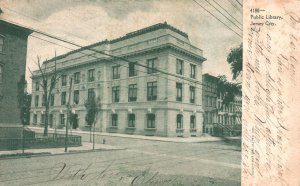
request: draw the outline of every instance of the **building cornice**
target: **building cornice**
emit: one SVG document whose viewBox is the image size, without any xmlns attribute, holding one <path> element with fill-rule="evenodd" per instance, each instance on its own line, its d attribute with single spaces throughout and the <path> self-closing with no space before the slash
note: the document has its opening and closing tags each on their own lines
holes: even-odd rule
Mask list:
<svg viewBox="0 0 300 186">
<path fill-rule="evenodd" d="M 168 24 L 166 22 L 162 23 L 159 23 L 142 29 L 128 33 L 124 36 L 115 39 L 109 40 L 105 40 L 91 44 L 75 50 L 71 51 L 67 53 L 53 58 L 45 62 L 47 63 L 52 61 L 61 59 L 68 56 L 68 55 L 88 49 L 90 49 L 94 47 L 106 44 L 113 44 L 122 41 L 138 36 L 151 32 L 161 29 L 168 29 L 188 39 L 188 34 Z"/>
<path fill-rule="evenodd" d="M 171 43 L 166 43 L 168 44 L 165 44 L 158 46 L 142 50 L 136 51 L 129 53 L 121 55 L 116 56 L 118 57 L 127 58 L 137 56 L 146 54 L 156 52 L 162 52 L 160 51 L 165 50 L 169 49 L 177 52 L 184 55 L 192 58 L 201 62 L 207 61 L 205 60 L 207 59 L 203 57 L 188 51 L 177 46 Z M 114 59 L 109 59 L 112 60 Z"/>
<path fill-rule="evenodd" d="M 177 46 L 171 43 L 166 43 L 168 44 L 165 44 L 146 49 L 136 51 L 122 55 L 116 55 L 116 58 L 112 57 L 108 58 L 104 57 L 99 59 L 87 61 L 85 61 L 81 63 L 68 66 L 61 68 L 57 68 L 57 70 L 58 72 L 71 69 L 78 68 L 95 64 L 103 62 L 108 62 L 116 60 L 120 60 L 120 58 L 123 58 L 127 60 L 127 58 L 133 57 L 141 55 L 149 54 L 155 52 L 160 52 L 164 50 L 172 50 L 183 55 L 190 57 L 198 61 L 202 62 L 206 61 L 206 58 L 203 57 L 188 51 Z M 41 75 L 35 75 L 35 77 L 39 77 Z M 124 61 L 125 62 L 127 63 L 128 62 Z"/>
</svg>

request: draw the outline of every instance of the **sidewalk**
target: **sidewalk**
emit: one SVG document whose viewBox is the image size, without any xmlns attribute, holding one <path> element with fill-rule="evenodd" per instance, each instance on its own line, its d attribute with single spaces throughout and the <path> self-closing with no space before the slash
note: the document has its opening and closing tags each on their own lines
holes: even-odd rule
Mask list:
<svg viewBox="0 0 300 186">
<path fill-rule="evenodd" d="M 30 156 L 40 156 L 51 155 L 68 154 L 72 153 L 89 152 L 93 151 L 92 148 L 93 150 L 93 145 L 92 143 L 82 142 L 82 146 L 76 147 L 68 147 L 68 152 L 65 152 L 65 148 L 64 147 L 60 148 L 56 148 L 36 149 L 25 149 L 25 151 L 24 155 L 22 155 L 22 151 L 21 149 L 17 150 L 14 150 L 0 151 L 0 159 L 15 158 Z M 94 151 L 105 150 L 123 150 L 126 148 L 115 147 L 117 146 L 112 146 L 104 144 L 96 144 L 95 142 L 95 149 Z"/>
<path fill-rule="evenodd" d="M 163 137 L 153 136 L 133 135 L 116 133 L 96 132 L 95 131 L 95 135 L 104 136 L 116 137 L 129 138 L 145 140 L 149 140 L 160 141 L 168 142 L 185 143 L 195 143 L 208 142 L 221 141 L 225 139 L 219 137 L 215 137 L 208 135 L 203 136 L 199 137 L 190 137 L 186 138 L 182 137 Z M 75 134 L 89 134 L 89 131 L 85 131 L 73 130 L 72 133 Z M 35 131 L 36 132 L 43 132 L 43 128 L 38 127 L 34 127 L 30 126 L 29 128 Z M 56 129 L 56 131 L 60 133 L 65 132 L 65 130 L 61 129 Z M 47 129 L 50 131 L 54 131 L 54 129 Z"/>
</svg>

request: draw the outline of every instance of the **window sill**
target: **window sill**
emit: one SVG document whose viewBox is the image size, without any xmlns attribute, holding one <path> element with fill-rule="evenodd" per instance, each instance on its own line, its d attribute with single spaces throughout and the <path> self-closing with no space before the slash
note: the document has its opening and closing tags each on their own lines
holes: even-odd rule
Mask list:
<svg viewBox="0 0 300 186">
<path fill-rule="evenodd" d="M 145 131 L 156 131 L 156 128 L 145 128 Z"/>
<path fill-rule="evenodd" d="M 135 127 L 126 127 L 126 130 L 135 130 L 137 128 Z"/>
<path fill-rule="evenodd" d="M 109 126 L 110 129 L 118 129 L 118 126 Z"/>
<path fill-rule="evenodd" d="M 176 133 L 183 133 L 184 131 L 184 129 L 176 129 Z"/>
<path fill-rule="evenodd" d="M 197 132 L 197 129 L 190 129 L 190 132 Z"/>
</svg>

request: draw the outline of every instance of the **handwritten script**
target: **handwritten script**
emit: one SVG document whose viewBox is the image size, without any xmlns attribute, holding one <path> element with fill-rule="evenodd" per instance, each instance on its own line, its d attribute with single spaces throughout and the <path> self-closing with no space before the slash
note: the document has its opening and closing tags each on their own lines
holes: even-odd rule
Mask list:
<svg viewBox="0 0 300 186">
<path fill-rule="evenodd" d="M 292 140 L 298 135 L 294 132 L 298 131 L 299 140 L 299 124 L 296 123 L 292 114 L 296 110 L 295 106 L 297 92 L 299 89 L 296 69 L 300 70 L 299 67 L 299 51 L 300 47 L 299 43 L 300 39 L 299 31 L 300 25 L 300 10 L 294 7 L 300 7 L 300 1 L 291 1 L 287 3 L 270 1 L 246 1 L 244 5 L 244 29 L 246 37 L 244 40 L 243 105 L 243 128 L 242 157 L 242 185 L 300 185 L 298 175 L 300 170 L 290 166 L 290 161 L 300 162 L 295 158 L 297 151 L 289 150 L 295 141 Z M 273 15 L 271 16 L 273 24 L 265 24 L 271 20 L 269 15 Z"/>
<path fill-rule="evenodd" d="M 69 183 L 83 185 L 97 184 L 98 185 L 107 185 L 115 183 L 126 185 L 159 185 L 172 184 L 172 182 L 176 181 L 176 178 L 167 178 L 161 179 L 157 171 L 151 171 L 150 167 L 142 170 L 139 170 L 129 175 L 128 172 L 122 172 L 113 161 L 108 161 L 106 162 L 91 163 L 87 165 L 69 165 L 63 162 L 58 163 L 49 169 L 50 171 L 48 175 L 50 175 L 50 179 L 47 179 L 46 182 L 65 184 Z"/>
</svg>

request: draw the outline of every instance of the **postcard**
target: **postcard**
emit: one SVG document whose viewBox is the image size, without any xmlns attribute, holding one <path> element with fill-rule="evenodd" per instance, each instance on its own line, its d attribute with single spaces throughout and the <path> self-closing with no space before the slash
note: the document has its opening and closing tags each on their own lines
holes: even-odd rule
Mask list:
<svg viewBox="0 0 300 186">
<path fill-rule="evenodd" d="M 300 168 L 300 146 L 297 108 L 299 104 L 299 59 L 300 1 L 216 0 L 65 0 L 0 0 L 0 185 L 166 185 L 223 186 L 247 185 L 252 186 L 279 185 L 300 186 L 299 172 Z"/>
</svg>

